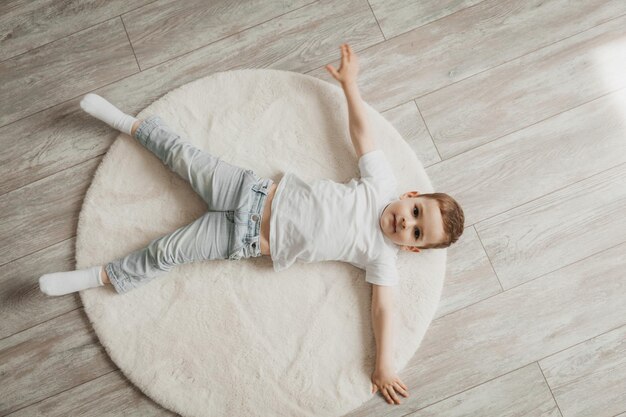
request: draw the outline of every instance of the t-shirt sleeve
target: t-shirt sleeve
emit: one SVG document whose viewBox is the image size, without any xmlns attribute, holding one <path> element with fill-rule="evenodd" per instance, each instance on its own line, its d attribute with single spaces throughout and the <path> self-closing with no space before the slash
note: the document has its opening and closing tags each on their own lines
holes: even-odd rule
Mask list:
<svg viewBox="0 0 626 417">
<path fill-rule="evenodd" d="M 369 178 L 375 180 L 390 181 L 394 183 L 396 182 L 396 178 L 384 153 L 381 149 L 377 149 L 362 155 L 359 159 L 358 164 L 361 176 L 361 178 Z"/>
<path fill-rule="evenodd" d="M 399 278 L 395 263 L 376 261 L 366 265 L 365 272 L 366 270 L 365 278 L 368 283 L 386 286 L 393 286 L 398 284 Z"/>
</svg>

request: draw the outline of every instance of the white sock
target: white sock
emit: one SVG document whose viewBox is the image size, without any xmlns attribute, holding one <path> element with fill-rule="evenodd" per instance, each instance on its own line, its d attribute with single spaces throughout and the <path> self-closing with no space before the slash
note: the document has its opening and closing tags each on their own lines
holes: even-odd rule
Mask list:
<svg viewBox="0 0 626 417">
<path fill-rule="evenodd" d="M 138 120 L 130 115 L 126 114 L 102 97 L 96 94 L 89 93 L 81 100 L 80 105 L 83 110 L 113 127 L 131 136 L 131 131 L 133 123 Z"/>
<path fill-rule="evenodd" d="M 39 279 L 40 290 L 47 295 L 56 296 L 78 291 L 85 289 L 104 285 L 100 276 L 102 266 L 94 266 L 94 267 L 73 271 L 52 273 L 43 275 Z"/>
</svg>

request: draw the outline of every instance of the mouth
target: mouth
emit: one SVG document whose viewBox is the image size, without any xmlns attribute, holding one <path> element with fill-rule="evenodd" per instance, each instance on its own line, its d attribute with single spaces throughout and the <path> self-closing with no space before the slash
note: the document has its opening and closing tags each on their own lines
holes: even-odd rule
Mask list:
<svg viewBox="0 0 626 417">
<path fill-rule="evenodd" d="M 396 221 L 396 217 L 394 213 L 393 217 L 393 221 L 394 233 L 396 232 L 397 225 Z"/>
</svg>

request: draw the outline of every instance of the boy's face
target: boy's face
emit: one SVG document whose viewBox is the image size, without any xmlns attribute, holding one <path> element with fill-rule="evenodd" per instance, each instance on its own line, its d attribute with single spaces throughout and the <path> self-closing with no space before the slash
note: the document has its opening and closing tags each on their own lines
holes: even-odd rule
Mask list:
<svg viewBox="0 0 626 417">
<path fill-rule="evenodd" d="M 411 191 L 401 195 L 399 200 L 395 200 L 387 205 L 380 216 L 379 224 L 385 236 L 401 247 L 399 249 L 416 252 L 421 252 L 416 246 L 422 246 L 443 241 L 445 237 L 441 213 L 437 201 L 428 198 L 418 197 L 419 192 Z"/>
</svg>

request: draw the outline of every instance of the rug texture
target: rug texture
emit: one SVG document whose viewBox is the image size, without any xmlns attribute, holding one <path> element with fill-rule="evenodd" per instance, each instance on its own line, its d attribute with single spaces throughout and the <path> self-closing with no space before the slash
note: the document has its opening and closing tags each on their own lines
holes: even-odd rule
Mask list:
<svg viewBox="0 0 626 417">
<path fill-rule="evenodd" d="M 119 295 L 109 285 L 80 292 L 85 311 L 107 353 L 128 379 L 158 404 L 184 416 L 340 416 L 370 400 L 385 401 L 380 393 L 372 394 L 370 378 L 375 362 L 375 342 L 370 313 L 372 286 L 365 281 L 365 271 L 342 262 L 298 263 L 279 273 L 274 272 L 269 256 L 251 259 L 206 261 L 178 266 L 142 287 Z M 341 183 L 359 177 L 357 158 L 350 139 L 346 99 L 338 85 L 302 74 L 276 70 L 245 69 L 212 74 L 171 91 L 140 112 L 139 119 L 157 114 L 186 140 L 230 162 L 278 182 L 286 170 L 294 171 L 306 181 L 324 177 Z M 86 195 L 79 219 L 76 243 L 76 268 L 106 263 L 147 245 L 151 241 L 197 219 L 208 207 L 190 186 L 130 136 L 121 133 L 101 162 Z M 434 249 L 417 254 L 398 251 L 399 284 L 396 288 L 394 359 L 399 374 L 416 351 L 436 311 L 444 280 L 447 249 Z M 410 190 L 433 192 L 430 181 L 416 155 L 388 121 L 366 103 L 366 109 L 377 143 L 392 165 L 398 181 L 397 195 Z"/>
</svg>

